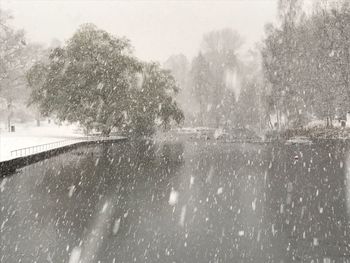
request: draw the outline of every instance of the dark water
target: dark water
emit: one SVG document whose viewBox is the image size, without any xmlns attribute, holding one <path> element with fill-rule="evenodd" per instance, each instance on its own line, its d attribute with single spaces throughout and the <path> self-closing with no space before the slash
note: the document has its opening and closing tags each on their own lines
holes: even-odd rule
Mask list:
<svg viewBox="0 0 350 263">
<path fill-rule="evenodd" d="M 85 262 L 234 262 L 350 262 L 350 147 L 341 142 L 289 146 L 279 145 L 180 142 L 158 144 L 136 143 L 124 143 L 79 149 L 24 168 L 14 175 L 0 182 L 1 198 L 1 262 L 68 262 L 72 263 Z"/>
</svg>

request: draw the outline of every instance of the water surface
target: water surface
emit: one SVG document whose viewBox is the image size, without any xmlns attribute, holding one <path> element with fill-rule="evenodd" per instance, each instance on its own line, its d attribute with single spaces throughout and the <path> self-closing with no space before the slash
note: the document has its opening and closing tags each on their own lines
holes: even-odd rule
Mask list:
<svg viewBox="0 0 350 263">
<path fill-rule="evenodd" d="M 122 143 L 81 148 L 26 167 L 0 182 L 1 198 L 1 262 L 68 262 L 73 263 L 80 262 L 350 262 L 350 147 L 342 142 L 323 142 L 311 145 L 241 144 L 187 141 L 167 143 Z"/>
</svg>

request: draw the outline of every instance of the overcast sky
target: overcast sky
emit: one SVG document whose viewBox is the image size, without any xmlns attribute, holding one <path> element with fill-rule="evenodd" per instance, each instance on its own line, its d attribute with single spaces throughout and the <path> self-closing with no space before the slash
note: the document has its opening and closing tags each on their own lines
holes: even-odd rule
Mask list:
<svg viewBox="0 0 350 263">
<path fill-rule="evenodd" d="M 15 18 L 14 25 L 19 28 L 24 28 L 29 40 L 49 44 L 54 37 L 63 41 L 71 36 L 80 24 L 90 22 L 116 35 L 125 36 L 130 39 L 135 49 L 135 54 L 142 59 L 163 61 L 173 54 L 182 53 L 191 58 L 198 52 L 203 34 L 214 29 L 231 28 L 238 31 L 246 41 L 246 47 L 250 47 L 263 37 L 265 23 L 276 21 L 276 0 L 251 0 L 201 1 L 159 0 L 149 1 L 143 0 L 135 1 L 60 0 L 0 0 L 1 8 L 11 10 Z"/>
</svg>

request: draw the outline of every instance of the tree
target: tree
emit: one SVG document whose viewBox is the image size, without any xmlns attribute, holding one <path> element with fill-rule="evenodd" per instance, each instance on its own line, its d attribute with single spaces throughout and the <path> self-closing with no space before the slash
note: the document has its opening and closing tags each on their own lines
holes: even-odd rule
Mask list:
<svg viewBox="0 0 350 263">
<path fill-rule="evenodd" d="M 335 8 L 331 10 L 332 17 L 333 21 L 333 33 L 332 35 L 334 39 L 334 55 L 335 61 L 335 66 L 339 73 L 339 92 L 340 96 L 336 103 L 337 103 L 337 112 L 339 117 L 344 120 L 346 119 L 346 113 L 350 111 L 350 3 L 344 1 L 342 6 L 339 9 Z"/>
<path fill-rule="evenodd" d="M 211 80 L 210 68 L 208 63 L 202 53 L 200 52 L 193 60 L 190 75 L 192 88 L 194 96 L 197 101 L 199 105 L 199 124 L 203 126 L 205 122 L 204 117 L 208 109 L 208 105 L 210 105 Z"/>
<path fill-rule="evenodd" d="M 4 11 L 0 9 L 0 97 L 6 100 L 7 122 L 8 129 L 10 129 L 12 114 L 13 116 L 13 110 L 14 100 L 17 96 L 21 94 L 20 89 L 19 89 L 25 63 L 23 54 L 26 43 L 24 37 L 24 32 L 19 30 L 15 30 L 9 26 L 8 21 L 13 18 L 9 13 Z"/>
<path fill-rule="evenodd" d="M 43 62 L 36 62 L 28 71 L 26 74 L 26 78 L 28 86 L 31 88 L 32 92 L 31 91 L 32 100 L 35 99 L 40 99 L 39 95 L 33 95 L 37 92 L 40 93 L 40 88 L 44 85 L 46 76 L 47 76 L 48 70 Z M 38 110 L 36 106 L 33 102 L 32 104 L 29 100 L 29 106 L 35 107 L 36 115 L 37 126 L 40 126 L 40 120 L 41 114 L 39 108 Z M 38 96 L 38 97 L 33 98 L 34 96 Z"/>
<path fill-rule="evenodd" d="M 141 65 L 132 55 L 130 42 L 123 38 L 114 37 L 90 24 L 81 26 L 64 47 L 54 49 L 50 54 L 48 63 L 34 66 L 28 73 L 28 83 L 32 88 L 32 102 L 37 103 L 42 114 L 47 116 L 53 113 L 60 121 L 78 122 L 88 130 L 95 128 L 107 136 L 113 127 L 118 127 L 122 122 L 123 116 L 122 112 L 126 108 L 125 101 L 131 85 L 135 81 L 134 76 L 136 72 L 141 70 Z M 35 85 L 31 79 L 34 74 L 44 81 L 39 85 Z"/>
<path fill-rule="evenodd" d="M 178 86 L 179 90 L 175 98 L 177 102 L 183 110 L 186 117 L 185 119 L 190 125 L 193 121 L 193 116 L 194 118 L 193 112 L 196 110 L 197 106 L 194 102 L 193 94 L 191 89 L 190 82 L 190 66 L 188 60 L 186 56 L 182 54 L 176 54 L 178 55 L 173 55 L 169 57 L 163 65 L 164 68 L 169 70 L 173 76 Z"/>
<path fill-rule="evenodd" d="M 303 66 L 301 70 L 307 73 L 299 75 L 303 81 L 305 87 L 309 87 L 304 92 L 307 98 L 311 98 L 308 101 L 312 107 L 308 110 L 318 117 L 326 120 L 326 126 L 332 126 L 333 119 L 337 116 L 340 118 L 345 119 L 349 106 L 350 97 L 349 94 L 350 91 L 348 79 L 350 74 L 349 67 L 350 63 L 349 58 L 349 37 L 350 29 L 346 20 L 347 5 L 345 4 L 339 8 L 331 5 L 320 6 L 316 7 L 311 17 L 299 26 L 297 31 L 301 32 L 298 42 L 299 50 L 301 55 L 299 60 Z"/>
<path fill-rule="evenodd" d="M 269 118 L 268 97 L 270 95 L 267 91 L 266 84 L 262 74 L 261 61 L 261 55 L 259 51 L 257 48 L 249 51 L 244 62 L 241 67 L 241 76 L 240 93 L 235 108 L 235 113 L 233 119 L 237 127 L 246 127 L 260 131 L 270 124 Z"/>
<path fill-rule="evenodd" d="M 7 85 L 9 81 L 8 80 L 12 77 L 11 74 L 17 70 L 23 67 L 22 53 L 26 44 L 23 31 L 15 30 L 8 25 L 9 20 L 13 17 L 8 13 L 0 9 L 0 72 L 0 92 L 4 92 L 8 89 Z"/>
<path fill-rule="evenodd" d="M 299 0 L 280 0 L 278 3 L 278 11 L 280 26 L 276 27 L 270 24 L 266 28 L 267 37 L 264 42 L 264 47 L 262 51 L 264 73 L 271 84 L 273 97 L 272 97 L 277 119 L 278 127 L 281 127 L 282 118 L 286 119 L 287 125 L 298 126 L 304 124 L 304 106 L 305 104 L 303 90 L 303 86 L 300 82 L 300 76 L 303 72 L 300 69 L 300 54 L 302 53 L 299 49 L 299 42 L 298 27 L 303 20 L 304 15 L 301 8 L 303 2 Z"/>
<path fill-rule="evenodd" d="M 177 104 L 173 97 L 179 92 L 174 78 L 169 71 L 161 69 L 159 65 L 155 63 L 145 63 L 143 66 L 141 82 L 141 86 L 132 88 L 128 100 L 128 107 L 125 113 L 125 123 L 123 126 L 124 133 L 139 136 L 148 136 L 154 133 L 157 127 L 167 130 L 170 126 L 172 120 L 178 124 L 183 121 L 184 117 L 183 113 L 177 105 Z"/>
<path fill-rule="evenodd" d="M 230 103 L 235 103 L 235 98 L 232 93 L 231 87 L 229 87 L 230 83 L 227 83 L 227 75 L 236 73 L 239 68 L 239 61 L 237 55 L 237 50 L 243 43 L 242 39 L 238 33 L 230 29 L 224 29 L 222 30 L 209 32 L 208 34 L 204 35 L 202 45 L 203 55 L 209 63 L 211 80 L 211 88 L 209 105 L 211 106 L 208 113 L 211 119 L 212 123 L 214 123 L 215 127 L 219 127 L 223 119 L 225 120 L 229 119 L 232 112 L 227 110 L 223 103 L 227 104 L 227 98 L 231 98 Z"/>
<path fill-rule="evenodd" d="M 30 93 L 26 86 L 26 72 L 34 63 L 47 55 L 47 51 L 40 44 L 28 43 L 26 42 L 24 32 L 21 30 L 15 30 L 9 25 L 9 21 L 13 18 L 10 14 L 0 10 L 0 97 L 5 101 L 6 107 L 5 114 L 7 118 L 7 124 L 9 131 L 10 129 L 12 116 L 16 116 L 23 118 L 23 114 L 21 112 L 29 113 L 27 117 L 32 117 L 36 110 L 26 108 Z"/>
<path fill-rule="evenodd" d="M 163 91 L 169 89 L 169 83 L 162 78 L 163 74 L 157 75 L 160 79 L 150 78 L 152 80 L 144 79 L 142 86 L 151 81 L 151 85 L 157 85 L 158 94 L 152 93 L 152 96 L 143 96 L 142 90 L 137 89 L 138 80 L 137 74 L 148 72 L 146 67 L 132 55 L 132 47 L 127 39 L 113 36 L 91 24 L 87 24 L 80 27 L 64 47 L 54 49 L 49 57 L 49 61 L 36 64 L 28 73 L 28 84 L 32 87 L 31 101 L 39 106 L 42 115 L 49 115 L 53 114 L 61 121 L 77 122 L 88 130 L 95 129 L 100 130 L 103 135 L 107 135 L 115 128 L 126 131 L 126 127 L 130 129 L 132 133 L 141 134 L 145 133 L 149 134 L 152 129 L 143 125 L 144 120 L 151 121 L 155 115 L 150 111 L 144 111 L 143 115 L 139 116 L 147 103 L 153 103 L 156 97 L 158 104 L 162 103 L 169 112 L 160 116 L 165 124 L 174 116 L 177 121 L 180 110 L 169 102 L 169 97 L 159 95 Z M 147 93 L 151 89 L 147 88 Z"/>
<path fill-rule="evenodd" d="M 278 119 L 282 116 L 286 117 L 290 127 L 299 126 L 305 124 L 307 120 L 315 116 L 326 120 L 327 126 L 331 126 L 336 115 L 343 119 L 349 109 L 350 94 L 349 79 L 350 74 L 349 23 L 349 5 L 345 3 L 337 7 L 332 5 L 318 6 L 309 18 L 301 14 L 297 16 L 299 8 L 296 2 L 289 0 L 280 1 L 288 4 L 287 12 L 282 12 L 282 26 L 269 28 L 262 53 L 263 57 L 264 72 L 272 87 L 273 101 Z"/>
</svg>

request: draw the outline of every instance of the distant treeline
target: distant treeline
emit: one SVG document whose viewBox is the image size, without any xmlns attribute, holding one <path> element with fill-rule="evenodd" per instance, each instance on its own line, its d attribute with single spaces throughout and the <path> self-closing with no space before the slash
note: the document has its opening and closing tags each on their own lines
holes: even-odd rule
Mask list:
<svg viewBox="0 0 350 263">
<path fill-rule="evenodd" d="M 165 64 L 173 73 L 182 89 L 178 97 L 180 104 L 184 105 L 186 120 L 190 125 L 221 126 L 237 126 L 250 127 L 255 129 L 278 128 L 292 128 L 302 126 L 313 120 L 324 120 L 326 125 L 332 125 L 334 119 L 345 120 L 347 113 L 350 109 L 350 10 L 348 1 L 340 1 L 328 3 L 324 1 L 314 4 L 312 10 L 306 14 L 303 8 L 303 0 L 278 0 L 278 23 L 266 25 L 265 38 L 243 57 L 241 53 L 242 39 L 235 31 L 228 29 L 213 31 L 207 34 L 203 38 L 201 49 L 197 56 L 189 63 L 183 55 L 171 56 Z"/>
<path fill-rule="evenodd" d="M 276 113 L 278 125 L 282 124 L 282 118 L 287 126 L 302 126 L 315 117 L 326 121 L 327 125 L 332 125 L 332 121 L 336 118 L 345 120 L 347 112 L 350 111 L 350 2 L 346 1 L 329 4 L 325 1 L 321 4 L 315 5 L 311 15 L 306 15 L 301 8 L 302 0 L 282 0 L 279 6 L 279 15 L 280 25 L 276 26 L 270 25 L 266 27 L 267 36 L 262 49 L 263 65 L 263 71 L 269 84 L 268 97 L 268 112 Z"/>
</svg>

